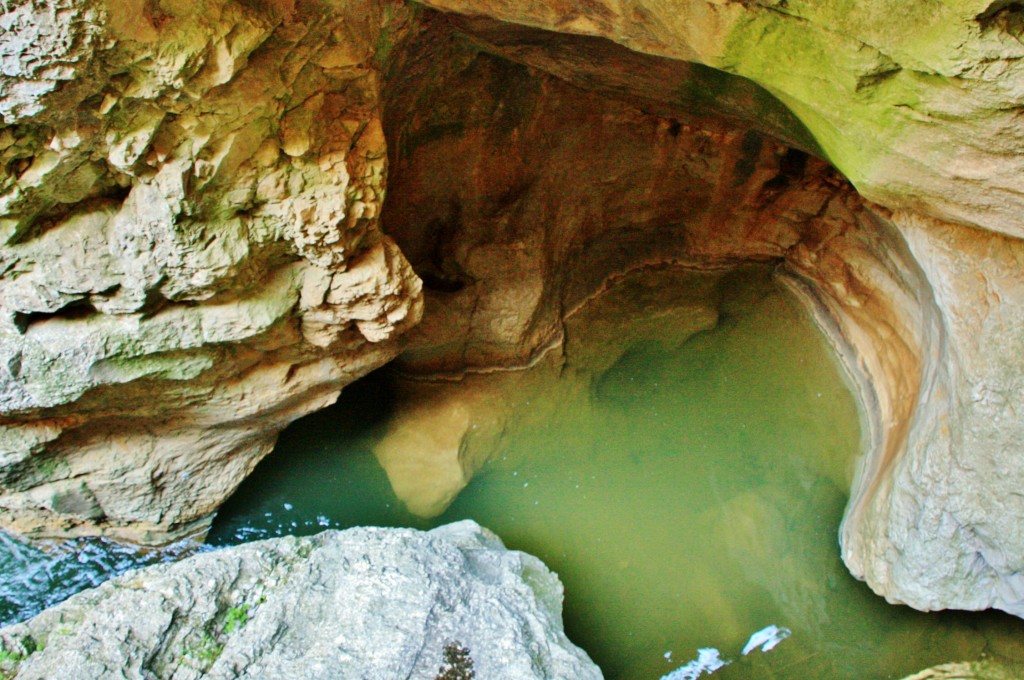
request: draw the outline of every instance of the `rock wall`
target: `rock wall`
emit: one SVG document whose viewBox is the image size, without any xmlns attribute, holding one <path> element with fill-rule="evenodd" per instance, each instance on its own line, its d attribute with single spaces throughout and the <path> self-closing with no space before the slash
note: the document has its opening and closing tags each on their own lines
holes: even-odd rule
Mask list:
<svg viewBox="0 0 1024 680">
<path fill-rule="evenodd" d="M 394 65 L 387 81 L 384 126 L 390 143 L 390 195 L 382 216 L 385 231 L 395 239 L 425 285 L 429 313 L 413 332 L 400 363 L 408 371 L 437 373 L 526 363 L 561 340 L 563 318 L 601 288 L 608 277 L 645 264 L 669 261 L 701 268 L 724 268 L 746 261 L 781 261 L 833 195 L 854 193 L 827 165 L 757 132 L 723 122 L 715 112 L 697 115 L 671 101 L 656 101 L 660 113 L 647 112 L 645 104 L 658 98 L 639 83 L 623 83 L 622 99 L 582 89 L 525 64 L 512 63 L 495 53 L 512 52 L 435 16 L 426 31 Z M 557 36 L 529 34 L 538 63 L 555 63 L 566 76 L 573 74 L 578 55 L 558 52 Z M 684 69 L 673 74 L 680 87 L 702 77 Z M 546 52 L 542 40 L 554 42 Z"/>
<path fill-rule="evenodd" d="M 333 402 L 343 385 L 389 360 L 398 350 L 391 339 L 420 318 L 420 284 L 395 246 L 376 226 L 385 188 L 385 144 L 380 125 L 379 67 L 409 16 L 401 5 L 371 2 L 215 3 L 71 2 L 15 2 L 1 17 L 0 53 L 6 55 L 0 143 L 0 229 L 4 245 L 0 251 L 0 523 L 29 534 L 104 533 L 152 543 L 204 528 L 214 510 L 272 447 L 277 432 L 293 419 Z"/>
<path fill-rule="evenodd" d="M 682 0 L 678 2 L 530 0 L 513 3 L 490 0 L 426 0 L 425 5 L 470 16 L 483 16 L 556 32 L 608 38 L 637 52 L 706 65 L 751 79 L 776 95 L 802 120 L 827 156 L 869 199 L 887 206 L 912 209 L 940 219 L 969 222 L 1017 236 L 1023 235 L 1019 181 L 1021 166 L 1018 109 L 1024 101 L 1023 22 L 1016 4 L 989 0 L 956 0 L 940 3 L 883 0 L 855 3 L 823 3 L 806 0 L 757 0 L 753 2 Z"/>
<path fill-rule="evenodd" d="M 946 608 L 980 609 L 994 607 L 1024 617 L 1024 582 L 1020 579 L 1024 560 L 1024 530 L 1016 519 L 1024 512 L 1024 478 L 1020 459 L 1021 423 L 1015 412 L 1023 389 L 1019 358 L 1024 351 L 1020 304 L 1024 299 L 1024 244 L 1015 238 L 898 211 L 892 218 L 924 273 L 931 299 L 925 325 L 921 382 L 903 449 L 884 472 L 869 474 L 871 496 L 862 506 L 849 509 L 843 535 L 845 561 L 886 597 L 926 610 Z"/>
</svg>

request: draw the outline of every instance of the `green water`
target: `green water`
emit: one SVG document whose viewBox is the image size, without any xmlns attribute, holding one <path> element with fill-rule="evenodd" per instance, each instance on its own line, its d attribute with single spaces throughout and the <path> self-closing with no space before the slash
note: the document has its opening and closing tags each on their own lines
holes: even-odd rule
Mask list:
<svg viewBox="0 0 1024 680">
<path fill-rule="evenodd" d="M 698 648 L 715 647 L 732 663 L 715 673 L 715 678 L 898 678 L 937 663 L 990 656 L 1024 660 L 1024 622 L 999 614 L 924 614 L 886 604 L 848 574 L 838 558 L 837 531 L 860 441 L 857 409 L 823 338 L 794 299 L 774 283 L 765 267 L 728 274 L 694 274 L 677 270 L 649 271 L 632 276 L 572 319 L 565 348 L 530 371 L 470 378 L 458 385 L 412 386 L 383 371 L 348 388 L 336 407 L 297 422 L 283 435 L 276 450 L 221 511 L 209 540 L 216 544 L 359 525 L 430 527 L 468 517 L 497 532 L 508 546 L 538 555 L 563 578 L 566 631 L 614 679 L 657 679 L 696 657 Z M 490 457 L 444 514 L 425 521 L 406 512 L 373 453 L 393 416 L 412 399 L 440 399 L 467 392 L 488 397 L 468 400 L 473 418 L 501 413 L 501 434 L 469 440 L 467 455 Z M 771 624 L 793 631 L 772 651 L 739 654 L 750 634 Z"/>
</svg>

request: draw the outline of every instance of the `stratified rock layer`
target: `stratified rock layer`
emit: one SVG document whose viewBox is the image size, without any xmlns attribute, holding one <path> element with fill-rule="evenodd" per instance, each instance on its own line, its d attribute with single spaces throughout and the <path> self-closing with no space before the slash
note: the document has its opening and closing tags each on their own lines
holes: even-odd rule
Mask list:
<svg viewBox="0 0 1024 680">
<path fill-rule="evenodd" d="M 1 15 L 0 55 L 5 55 L 0 138 L 0 426 L 0 522 L 28 534 L 102 533 L 153 543 L 203 528 L 216 508 L 271 448 L 278 431 L 297 417 L 332 403 L 343 385 L 389 360 L 397 351 L 393 338 L 420 318 L 420 284 L 396 246 L 376 229 L 385 186 L 385 146 L 379 119 L 378 53 L 400 35 L 407 11 L 373 2 L 247 4 L 227 1 L 186 3 L 100 2 L 89 4 L 56 1 L 16 3 Z"/>
<path fill-rule="evenodd" d="M 399 529 L 355 529 L 299 539 L 288 537 L 227 549 L 131 573 L 80 594 L 22 624 L 0 629 L 0 648 L 27 658 L 19 663 L 17 677 L 95 680 L 102 678 L 302 678 L 306 680 L 348 678 L 433 680 L 444 663 L 444 647 L 456 643 L 468 651 L 477 678 L 583 680 L 603 677 L 591 660 L 564 636 L 561 620 L 562 585 L 537 557 L 505 549 L 497 537 L 472 522 L 460 522 L 425 533 Z"/>
<path fill-rule="evenodd" d="M 1019 357 L 1024 356 L 1024 319 L 1019 311 L 1024 300 L 1024 242 L 1003 235 L 898 212 L 892 217 L 920 269 L 928 297 L 922 300 L 918 334 L 922 342 L 920 388 L 906 393 L 903 401 L 911 415 L 901 449 L 881 468 L 863 470 L 860 492 L 863 500 L 850 505 L 843 532 L 843 556 L 850 568 L 888 597 L 926 610 L 952 607 L 977 610 L 993 606 L 1024 617 L 1024 516 L 1024 467 L 1020 463 L 1020 442 L 1024 440 L 1024 425 L 1016 412 L 1024 387 Z"/>
<path fill-rule="evenodd" d="M 1017 236 L 1024 235 L 1021 219 L 1024 197 L 1019 180 L 1022 168 L 1019 110 L 1024 101 L 1024 21 L 1016 4 L 990 0 L 951 0 L 939 3 L 890 0 L 821 3 L 810 0 L 757 0 L 752 2 L 615 0 L 528 0 L 512 3 L 499 0 L 426 0 L 424 4 L 443 10 L 577 35 L 603 36 L 640 53 L 703 64 L 751 79 L 777 96 L 802 120 L 827 156 L 871 200 L 893 207 L 914 209 L 941 219 L 962 220 Z"/>
</svg>

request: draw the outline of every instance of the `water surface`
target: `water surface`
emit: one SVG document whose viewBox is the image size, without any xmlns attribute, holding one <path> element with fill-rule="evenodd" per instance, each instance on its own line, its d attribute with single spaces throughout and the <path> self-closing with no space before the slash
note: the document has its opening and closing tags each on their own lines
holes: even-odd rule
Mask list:
<svg viewBox="0 0 1024 680">
<path fill-rule="evenodd" d="M 0 531 L 0 627 L 24 620 L 86 588 L 94 587 L 131 569 L 178 560 L 205 549 L 193 541 L 187 540 L 157 549 L 149 549 L 100 538 L 83 538 L 59 541 L 51 540 L 27 542 Z"/>
<path fill-rule="evenodd" d="M 430 527 L 468 517 L 497 532 L 510 547 L 534 553 L 559 573 L 566 587 L 566 632 L 614 679 L 657 679 L 696 657 L 698 648 L 716 647 L 730 663 L 714 674 L 722 678 L 898 678 L 937 663 L 991 655 L 1024 660 L 1024 624 L 1003 614 L 923 614 L 886 604 L 848 574 L 838 558 L 837 532 L 860 440 L 857 408 L 826 343 L 794 299 L 774 282 L 767 268 L 750 268 L 729 274 L 650 270 L 628 277 L 570 321 L 565 352 L 557 352 L 529 372 L 475 377 L 454 385 L 411 385 L 384 371 L 348 388 L 337 406 L 296 423 L 283 435 L 277 448 L 220 513 L 209 541 L 220 545 L 258 538 L 361 525 Z M 463 458 L 490 457 L 445 513 L 427 520 L 408 513 L 374 454 L 396 416 L 417 399 L 435 403 L 459 402 L 473 420 L 502 423 L 496 435 L 466 439 Z M 793 634 L 768 653 L 739 654 L 751 634 L 769 625 L 790 629 Z"/>
</svg>

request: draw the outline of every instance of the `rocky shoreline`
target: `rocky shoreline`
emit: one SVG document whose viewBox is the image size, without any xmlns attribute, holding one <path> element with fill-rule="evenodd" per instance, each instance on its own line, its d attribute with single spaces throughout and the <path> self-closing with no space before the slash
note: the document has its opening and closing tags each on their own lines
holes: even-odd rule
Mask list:
<svg viewBox="0 0 1024 680">
<path fill-rule="evenodd" d="M 435 679 L 446 662 L 445 647 L 465 648 L 476 677 L 521 680 L 602 678 L 601 673 L 585 653 L 566 639 L 561 623 L 562 587 L 557 576 L 531 555 L 506 549 L 496 535 L 466 520 L 427 532 L 404 529 L 361 528 L 326 532 L 307 538 L 284 537 L 200 554 L 173 564 L 153 566 L 129 573 L 74 596 L 27 621 L 0 629 L 0 677 L 75 680 L 110 678 L 300 678 Z"/>
</svg>

